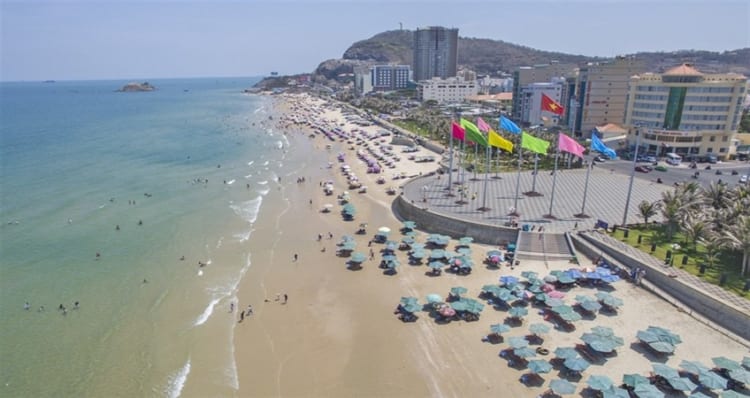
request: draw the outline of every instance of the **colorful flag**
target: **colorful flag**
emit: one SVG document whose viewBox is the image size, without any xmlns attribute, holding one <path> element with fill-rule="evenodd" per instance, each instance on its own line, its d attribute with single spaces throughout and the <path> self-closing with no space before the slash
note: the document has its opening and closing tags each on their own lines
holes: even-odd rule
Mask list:
<svg viewBox="0 0 750 398">
<path fill-rule="evenodd" d="M 559 150 L 573 154 L 579 157 L 583 158 L 583 152 L 586 149 L 572 138 L 563 133 L 559 133 L 559 137 L 558 146 Z"/>
<path fill-rule="evenodd" d="M 513 152 L 513 143 L 510 141 L 504 138 L 494 131 L 490 129 L 489 132 L 489 137 L 488 139 L 489 145 L 502 149 L 508 152 Z"/>
<path fill-rule="evenodd" d="M 523 148 L 539 154 L 546 154 L 550 144 L 549 142 L 535 137 L 523 131 L 521 141 L 521 147 Z"/>
<path fill-rule="evenodd" d="M 464 141 L 465 137 L 465 130 L 454 121 L 453 123 L 452 121 L 452 134 L 453 138 L 455 138 L 461 141 Z"/>
<path fill-rule="evenodd" d="M 515 123 L 503 116 L 500 116 L 499 123 L 500 123 L 499 128 L 509 132 L 513 134 L 521 134 L 521 130 Z"/>
<path fill-rule="evenodd" d="M 541 107 L 542 111 L 548 111 L 558 115 L 562 115 L 565 109 L 558 103 L 548 96 L 542 92 Z"/>
<path fill-rule="evenodd" d="M 466 134 L 468 140 L 476 143 L 483 146 L 487 146 L 487 142 L 486 139 L 479 130 L 478 127 L 471 122 L 465 119 L 461 118 L 460 121 L 461 126 L 464 130 Z"/>
<path fill-rule="evenodd" d="M 591 149 L 606 155 L 611 159 L 615 159 L 617 157 L 616 152 L 612 149 L 606 146 L 599 138 L 596 134 L 592 134 L 591 139 Z"/>
<path fill-rule="evenodd" d="M 492 129 L 491 128 L 481 117 L 478 117 L 477 120 L 477 126 L 481 132 L 488 132 Z"/>
</svg>

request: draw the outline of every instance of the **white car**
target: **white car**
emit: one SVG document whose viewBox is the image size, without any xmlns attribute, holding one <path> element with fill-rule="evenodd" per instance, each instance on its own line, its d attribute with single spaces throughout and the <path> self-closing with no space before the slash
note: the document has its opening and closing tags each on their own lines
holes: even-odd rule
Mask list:
<svg viewBox="0 0 750 398">
<path fill-rule="evenodd" d="M 747 175 L 742 175 L 739 182 L 742 184 L 747 184 L 750 177 Z"/>
</svg>

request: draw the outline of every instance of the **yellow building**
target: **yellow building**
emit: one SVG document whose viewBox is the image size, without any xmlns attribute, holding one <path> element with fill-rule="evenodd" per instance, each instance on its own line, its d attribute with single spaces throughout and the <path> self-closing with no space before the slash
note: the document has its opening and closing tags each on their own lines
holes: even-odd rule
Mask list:
<svg viewBox="0 0 750 398">
<path fill-rule="evenodd" d="M 689 64 L 683 64 L 662 74 L 646 73 L 634 76 L 630 80 L 624 127 L 628 130 L 628 143 L 631 148 L 637 143 L 636 130 L 641 132 L 639 151 L 657 155 L 673 152 L 684 156 L 713 154 L 721 159 L 726 159 L 735 153 L 737 142 L 734 138 L 739 125 L 748 80 L 745 76 L 733 73 L 723 74 L 703 74 Z"/>
</svg>

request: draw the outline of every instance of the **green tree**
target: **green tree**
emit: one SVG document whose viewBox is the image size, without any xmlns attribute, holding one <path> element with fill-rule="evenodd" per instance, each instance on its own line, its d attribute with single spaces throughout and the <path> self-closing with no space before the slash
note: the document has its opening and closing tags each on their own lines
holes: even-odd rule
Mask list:
<svg viewBox="0 0 750 398">
<path fill-rule="evenodd" d="M 750 266 L 750 216 L 746 215 L 742 215 L 736 219 L 736 222 L 731 226 L 723 231 L 725 237 L 729 246 L 742 252 L 742 262 L 741 267 L 743 275 L 746 275 Z"/>
<path fill-rule="evenodd" d="M 709 233 L 700 239 L 700 241 L 704 247 L 706 251 L 704 255 L 705 262 L 708 262 L 709 266 L 712 267 L 718 259 L 718 257 L 722 249 L 726 246 L 726 241 L 722 237 L 717 234 L 713 233 Z"/>
<path fill-rule="evenodd" d="M 638 207 L 639 211 L 639 215 L 644 218 L 644 223 L 648 225 L 649 218 L 650 218 L 658 214 L 658 211 L 661 205 L 660 201 L 650 202 L 645 200 L 640 203 Z"/>
<path fill-rule="evenodd" d="M 745 109 L 742 114 L 742 115 L 738 131 L 740 133 L 750 133 L 750 109 Z"/>
<path fill-rule="evenodd" d="M 678 229 L 683 216 L 683 209 L 680 197 L 676 191 L 663 191 L 661 201 L 662 205 L 659 210 L 660 210 L 667 227 L 667 239 L 671 240 L 674 234 Z"/>
<path fill-rule="evenodd" d="M 710 235 L 711 235 L 711 230 L 709 225 L 704 218 L 699 215 L 702 213 L 691 213 L 686 215 L 682 225 L 682 230 L 685 235 L 686 241 L 692 243 L 694 250 L 697 246 L 698 241 Z"/>
</svg>

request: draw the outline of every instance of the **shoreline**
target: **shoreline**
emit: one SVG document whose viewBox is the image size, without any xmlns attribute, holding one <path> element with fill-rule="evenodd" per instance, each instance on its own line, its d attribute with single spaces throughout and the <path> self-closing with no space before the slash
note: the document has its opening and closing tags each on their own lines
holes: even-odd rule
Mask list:
<svg viewBox="0 0 750 398">
<path fill-rule="evenodd" d="M 240 309 L 250 303 L 256 312 L 235 329 L 234 337 L 240 396 L 332 396 L 373 395 L 418 396 L 535 396 L 546 390 L 547 381 L 557 378 L 556 372 L 542 376 L 545 381 L 541 386 L 526 387 L 517 380 L 524 372 L 505 365 L 497 353 L 506 344 L 490 345 L 481 341 L 490 324 L 501 322 L 507 313 L 486 306 L 479 321 L 437 324 L 424 312 L 414 324 L 403 324 L 392 313 L 401 296 L 417 296 L 421 303 L 429 292 L 446 295 L 452 286 L 467 286 L 470 298 L 477 296 L 483 284 L 495 282 L 500 275 L 519 275 L 522 270 L 533 270 L 543 275 L 554 269 L 569 269 L 568 262 L 551 262 L 548 269 L 543 262 L 526 260 L 518 269 L 490 270 L 481 265 L 488 245 L 471 244 L 475 271 L 466 277 L 447 274 L 433 279 L 422 274 L 427 268 L 406 265 L 404 252 L 397 253 L 402 265 L 395 276 L 384 276 L 375 261 L 365 261 L 361 271 L 346 270 L 345 259 L 334 255 L 334 243 L 344 235 L 354 236 L 358 251 L 367 252 L 369 239 L 381 225 L 396 231 L 402 226 L 389 207 L 391 198 L 383 190 L 403 182 L 390 178 L 396 171 L 381 173 L 388 181 L 379 186 L 345 143 L 328 141 L 308 129 L 286 131 L 292 155 L 303 158 L 306 168 L 297 175 L 283 176 L 280 201 L 267 197 L 276 210 L 261 214 L 279 214 L 275 220 L 259 219 L 252 246 L 265 249 L 253 251 L 250 270 L 239 286 Z M 651 369 L 646 356 L 630 348 L 636 332 L 651 324 L 677 329 L 685 341 L 667 362 L 676 367 L 680 359 L 698 360 L 710 365 L 710 356 L 725 355 L 736 360 L 737 353 L 746 351 L 739 345 L 714 333 L 702 325 L 691 325 L 691 318 L 674 310 L 665 302 L 622 280 L 614 292 L 626 302 L 620 315 L 581 321 L 572 333 L 551 332 L 544 343 L 544 347 L 568 346 L 580 341 L 580 335 L 595 325 L 611 326 L 628 343 L 604 366 L 592 366 L 578 385 L 582 389 L 589 374 L 606 374 L 619 385 L 622 373 L 646 374 Z M 357 210 L 355 221 L 342 221 L 335 198 L 324 196 L 318 182 L 332 179 L 337 193 L 346 189 L 335 154 L 343 151 L 347 162 L 368 188 L 367 194 L 349 193 Z M 273 112 L 275 122 L 301 103 L 323 104 L 317 99 L 283 96 Z M 531 307 L 528 321 L 505 336 L 525 335 L 528 325 L 543 319 Z M 322 118 L 346 124 L 340 111 L 320 106 Z M 274 302 L 276 291 L 289 294 L 288 305 Z M 395 169 L 412 171 L 415 163 L 403 159 Z M 659 318 L 645 319 L 637 308 L 650 308 Z M 368 222 L 367 235 L 354 235 L 359 222 Z M 326 202 L 334 204 L 334 212 L 325 215 L 319 211 Z M 315 240 L 318 233 L 332 232 L 334 239 Z M 577 288 L 569 294 L 568 302 L 581 291 Z M 306 177 L 305 183 L 293 183 L 296 177 Z M 424 241 L 425 232 L 418 232 L 418 241 Z M 325 168 L 326 162 L 333 162 L 333 168 Z M 582 259 L 582 264 L 589 264 L 591 259 Z M 293 253 L 300 255 L 295 263 Z M 395 232 L 392 239 L 401 239 Z"/>
</svg>

